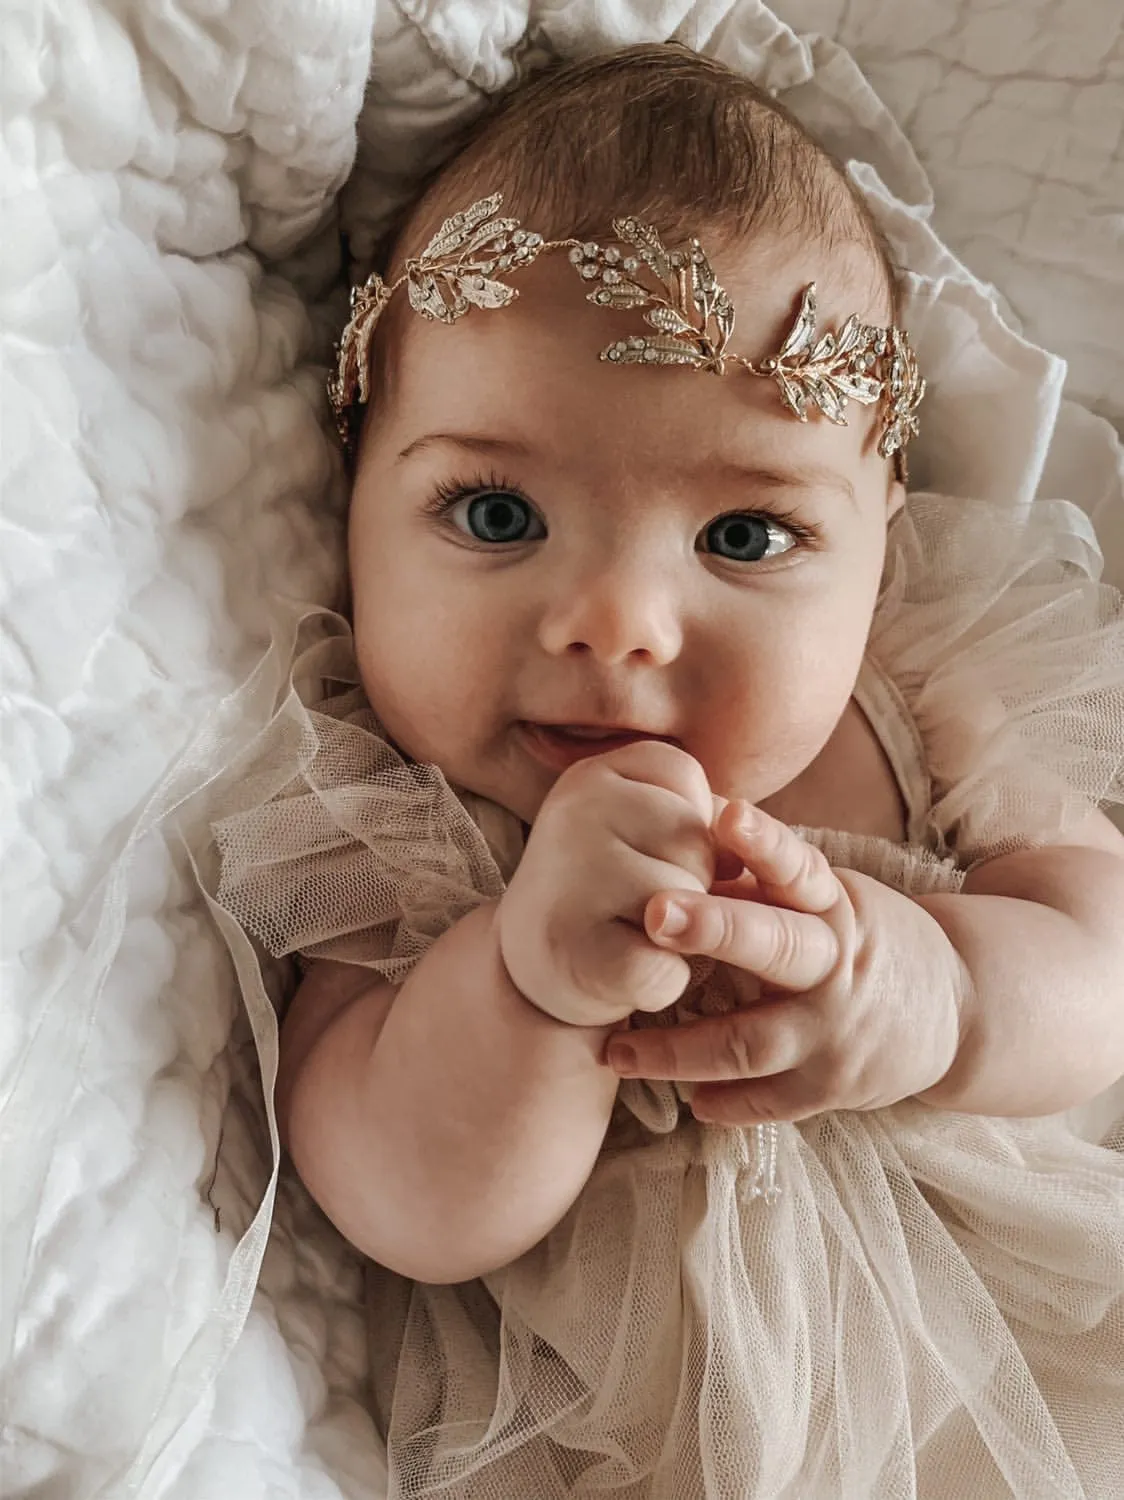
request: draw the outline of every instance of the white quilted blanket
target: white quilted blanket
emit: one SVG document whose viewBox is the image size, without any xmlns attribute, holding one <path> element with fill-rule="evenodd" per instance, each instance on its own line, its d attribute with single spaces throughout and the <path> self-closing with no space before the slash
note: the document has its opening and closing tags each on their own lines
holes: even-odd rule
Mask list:
<svg viewBox="0 0 1124 1500">
<path fill-rule="evenodd" d="M 327 601 L 340 576 L 341 480 L 321 424 L 323 368 L 342 306 L 339 226 L 362 261 L 396 199 L 463 116 L 546 51 L 565 55 L 674 34 L 762 78 L 855 166 L 915 275 L 910 319 L 933 386 L 916 478 L 952 493 L 1071 497 L 1096 521 L 1115 581 L 1124 583 L 1124 487 L 1117 429 L 1124 423 L 1124 41 L 1115 0 L 776 0 L 556 0 L 6 0 L 3 13 L 3 691 L 6 711 L 3 924 L 6 946 L 0 1056 L 3 1143 L 0 1380 L 3 1493 L 46 1500 L 381 1496 L 383 1459 L 363 1401 L 365 1347 L 358 1266 L 291 1179 L 276 1175 L 257 1062 L 269 1086 L 275 1035 L 267 1005 L 247 1024 L 222 937 L 199 899 L 180 839 L 216 733 L 240 708 L 223 701 L 262 653 L 269 590 Z"/>
</svg>

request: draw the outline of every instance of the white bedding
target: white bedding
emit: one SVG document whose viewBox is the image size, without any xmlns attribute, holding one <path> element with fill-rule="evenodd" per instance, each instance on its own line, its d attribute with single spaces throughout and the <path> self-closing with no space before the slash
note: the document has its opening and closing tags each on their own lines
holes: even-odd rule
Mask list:
<svg viewBox="0 0 1124 1500">
<path fill-rule="evenodd" d="M 554 0 L 229 0 L 8 0 L 3 17 L 3 566 L 5 739 L 0 1320 L 1 1490 L 14 1497 L 379 1497 L 380 1448 L 363 1405 L 365 1345 L 358 1266 L 285 1172 L 276 1190 L 255 1047 L 221 936 L 199 899 L 178 832 L 190 831 L 210 735 L 267 641 L 268 591 L 327 601 L 340 577 L 341 477 L 321 427 L 323 366 L 342 304 L 335 196 L 349 174 L 358 119 L 362 155 L 337 211 L 361 260 L 402 192 L 456 120 L 538 57 L 675 34 L 766 81 L 857 167 L 915 277 L 910 319 L 934 393 L 915 464 L 917 479 L 951 493 L 1070 497 L 1095 520 L 1114 580 L 1124 584 L 1124 464 L 1113 428 L 1124 429 L 1124 41 L 1115 0 L 849 0 Z M 272 1017 L 264 1001 L 255 1019 L 268 1082 Z"/>
</svg>

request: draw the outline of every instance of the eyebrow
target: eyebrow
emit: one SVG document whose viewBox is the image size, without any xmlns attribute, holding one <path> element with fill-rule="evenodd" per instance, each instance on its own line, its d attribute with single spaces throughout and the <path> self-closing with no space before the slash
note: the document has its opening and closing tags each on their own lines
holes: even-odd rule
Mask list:
<svg viewBox="0 0 1124 1500">
<path fill-rule="evenodd" d="M 774 467 L 769 465 L 742 464 L 719 458 L 706 465 L 707 470 L 732 483 L 752 483 L 756 488 L 779 489 L 830 490 L 841 494 L 853 504 L 856 500 L 854 485 L 847 476 L 826 466 L 814 463 L 803 463 L 791 468 Z"/>
<path fill-rule="evenodd" d="M 707 474 L 729 483 L 751 484 L 760 489 L 791 490 L 829 490 L 840 493 L 854 505 L 856 498 L 853 484 L 846 476 L 824 465 L 806 463 L 790 468 L 769 465 L 743 464 L 716 457 L 701 466 Z M 480 455 L 503 455 L 526 458 L 534 453 L 532 446 L 520 440 L 469 433 L 429 433 L 412 440 L 398 455 L 398 461 L 404 461 L 433 445 L 452 445 Z"/>
<path fill-rule="evenodd" d="M 530 445 L 517 440 L 491 437 L 468 433 L 431 433 L 419 437 L 407 445 L 397 456 L 397 461 L 403 461 L 431 446 L 440 444 L 456 446 L 480 454 L 498 453 L 521 457 L 529 457 L 533 451 Z"/>
</svg>

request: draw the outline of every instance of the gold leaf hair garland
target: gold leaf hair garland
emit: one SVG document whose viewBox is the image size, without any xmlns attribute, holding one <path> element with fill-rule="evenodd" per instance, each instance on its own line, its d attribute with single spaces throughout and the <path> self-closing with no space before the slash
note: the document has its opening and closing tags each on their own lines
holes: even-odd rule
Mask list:
<svg viewBox="0 0 1124 1500">
<path fill-rule="evenodd" d="M 339 342 L 337 369 L 328 389 L 345 450 L 353 454 L 359 413 L 370 398 L 370 346 L 378 321 L 390 298 L 404 286 L 412 310 L 430 320 L 453 324 L 473 307 L 491 309 L 506 306 L 519 294 L 504 277 L 532 263 L 541 253 L 566 250 L 578 276 L 591 285 L 586 299 L 595 305 L 640 312 L 652 332 L 614 341 L 601 351 L 600 359 L 619 364 L 683 365 L 723 375 L 730 365 L 776 382 L 785 407 L 803 423 L 814 409 L 836 425 L 845 425 L 848 402 L 883 406 L 883 425 L 877 451 L 894 460 L 900 477 L 905 478 L 905 448 L 919 430 L 916 410 L 926 389 L 906 332 L 894 326 L 877 328 L 850 315 L 841 328 L 817 334 L 816 284 L 805 286 L 795 320 L 778 352 L 756 362 L 728 350 L 736 315 L 698 240 L 692 237 L 685 248 L 667 250 L 655 229 L 632 216 L 613 220 L 614 244 L 569 240 L 547 241 L 512 218 L 497 217 L 503 198 L 498 192 L 447 218 L 420 255 L 407 261 L 403 274 L 390 284 L 375 273 L 352 292 L 350 317 Z"/>
</svg>

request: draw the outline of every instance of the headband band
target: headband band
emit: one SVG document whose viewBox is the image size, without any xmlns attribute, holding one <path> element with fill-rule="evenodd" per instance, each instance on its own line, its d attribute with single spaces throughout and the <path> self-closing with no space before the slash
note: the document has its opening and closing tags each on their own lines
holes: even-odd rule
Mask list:
<svg viewBox="0 0 1124 1500">
<path fill-rule="evenodd" d="M 721 375 L 731 366 L 776 382 L 784 406 L 803 423 L 814 409 L 837 425 L 846 425 L 848 402 L 881 406 L 883 421 L 877 452 L 895 461 L 899 477 L 905 479 L 905 447 L 919 431 L 916 409 L 926 391 L 906 332 L 900 328 L 871 326 L 851 314 L 840 329 L 817 333 L 816 283 L 804 287 L 795 319 L 778 352 L 756 361 L 729 351 L 736 313 L 695 237 L 683 248 L 667 251 L 654 228 L 631 216 L 613 220 L 614 243 L 604 245 L 571 239 L 547 241 L 510 218 L 497 218 L 503 194 L 497 193 L 446 219 L 419 257 L 407 260 L 403 274 L 390 284 L 374 273 L 351 293 L 351 315 L 338 344 L 338 367 L 327 388 L 345 450 L 353 456 L 360 411 L 370 398 L 370 346 L 378 321 L 392 296 L 404 287 L 412 310 L 430 320 L 453 324 L 473 307 L 492 309 L 508 305 L 519 293 L 504 279 L 545 253 L 566 250 L 578 276 L 591 286 L 586 299 L 595 305 L 641 312 L 651 332 L 617 340 L 601 351 L 600 359 L 617 364 L 683 365 Z"/>
</svg>

